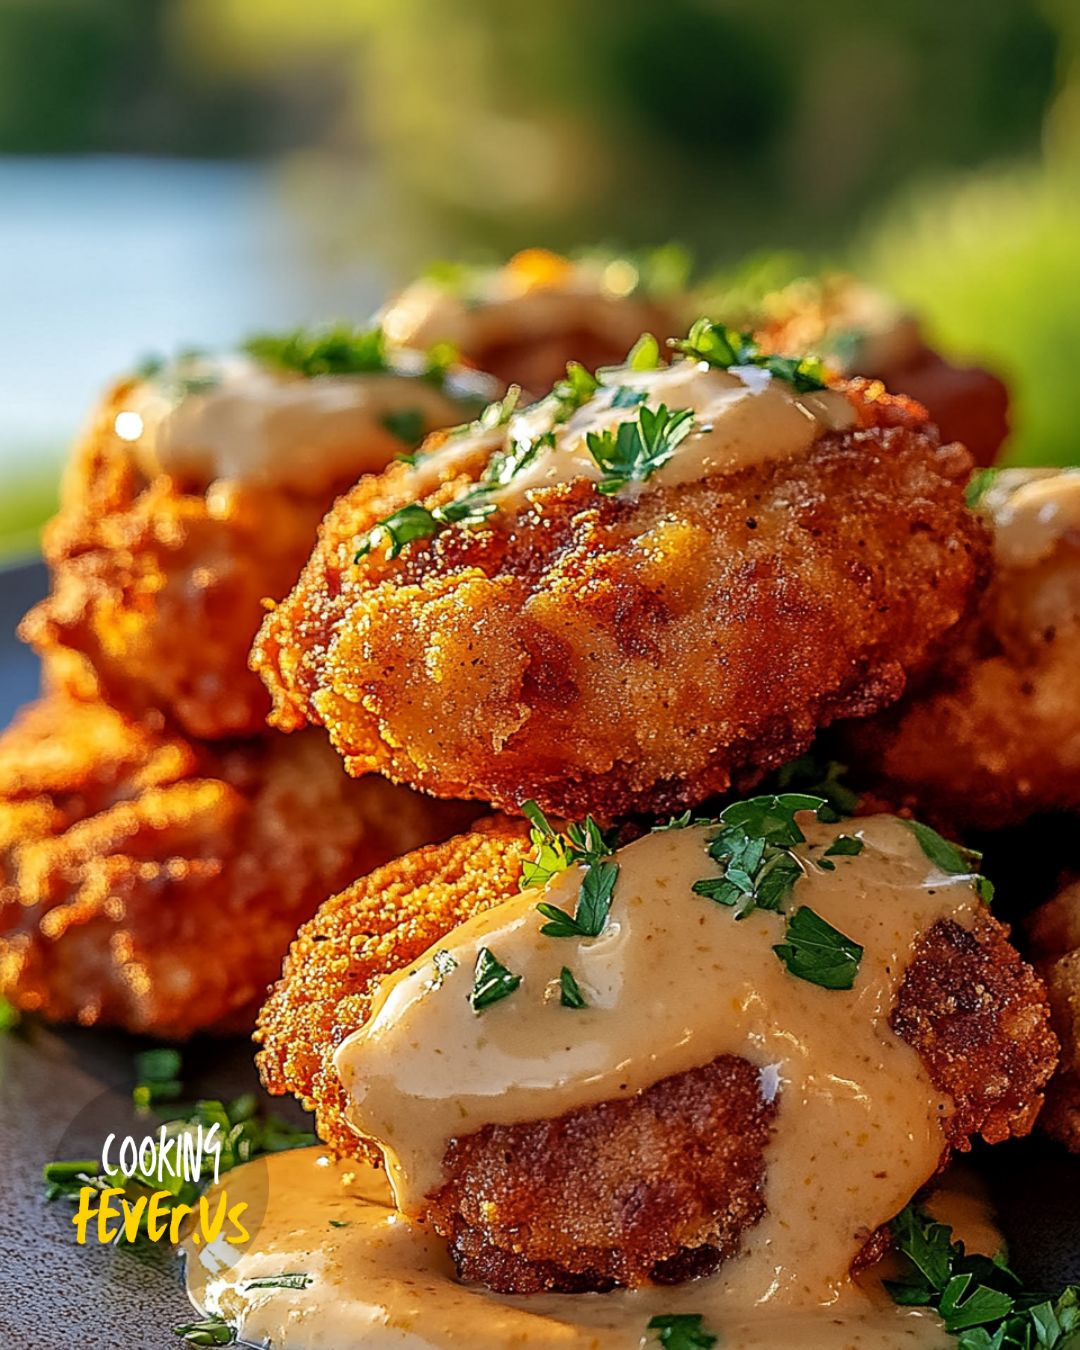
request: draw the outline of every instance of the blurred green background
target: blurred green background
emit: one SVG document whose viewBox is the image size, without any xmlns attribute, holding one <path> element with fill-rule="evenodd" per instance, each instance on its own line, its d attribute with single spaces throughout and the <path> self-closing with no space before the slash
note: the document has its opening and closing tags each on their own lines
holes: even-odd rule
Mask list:
<svg viewBox="0 0 1080 1350">
<path fill-rule="evenodd" d="M 692 247 L 700 274 L 735 267 L 746 253 L 795 249 L 812 265 L 848 265 L 917 307 L 935 337 L 958 354 L 990 361 L 1011 380 L 1016 402 L 1012 460 L 1075 462 L 1070 385 L 1080 337 L 1080 7 L 1068 0 L 910 0 L 898 5 L 788 0 L 753 6 L 721 0 L 545 0 L 91 0 L 0 0 L 0 551 L 27 547 L 49 507 L 64 448 L 103 381 L 149 349 L 228 341 L 253 327 L 332 316 L 364 317 L 393 285 L 436 256 L 495 258 L 528 244 L 640 246 L 680 239 Z"/>
</svg>

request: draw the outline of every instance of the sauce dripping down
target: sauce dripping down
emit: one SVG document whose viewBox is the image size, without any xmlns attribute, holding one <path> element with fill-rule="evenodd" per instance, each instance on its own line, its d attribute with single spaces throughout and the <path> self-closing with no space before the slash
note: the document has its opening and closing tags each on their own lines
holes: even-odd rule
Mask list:
<svg viewBox="0 0 1080 1350">
<path fill-rule="evenodd" d="M 784 939 L 785 916 L 760 909 L 737 921 L 730 910 L 691 892 L 694 881 L 720 874 L 706 853 L 710 826 L 652 833 L 616 853 L 620 870 L 606 930 L 596 939 L 546 937 L 534 907 L 541 898 L 572 913 L 582 874 L 575 868 L 461 925 L 439 946 L 456 964 L 425 957 L 385 982 L 369 1021 L 342 1043 L 335 1058 L 355 1128 L 381 1145 L 398 1205 L 408 1215 L 422 1212 L 424 1197 L 440 1185 L 446 1144 L 485 1125 L 542 1119 L 624 1096 L 727 1053 L 758 1065 L 764 1095 L 781 1099 L 766 1159 L 766 1217 L 743 1237 L 742 1250 L 717 1276 L 737 1306 L 827 1304 L 842 1297 L 851 1263 L 878 1226 L 888 1221 L 935 1171 L 944 1150 L 942 1123 L 952 1106 L 934 1089 L 917 1054 L 892 1031 L 887 1022 L 918 937 L 943 918 L 969 925 L 980 904 L 969 877 L 945 876 L 926 858 L 914 834 L 897 818 L 878 816 L 834 826 L 799 817 L 807 840 L 794 849 L 805 869 L 789 900 L 789 910 L 804 904 L 865 949 L 852 990 L 829 990 L 793 977 L 771 948 Z M 477 1015 L 469 1001 L 477 955 L 485 946 L 522 981 L 516 992 Z M 559 973 L 570 966 L 589 1005 L 581 1010 L 560 1006 Z M 841 832 L 862 840 L 860 855 L 825 858 L 825 850 Z"/>
</svg>

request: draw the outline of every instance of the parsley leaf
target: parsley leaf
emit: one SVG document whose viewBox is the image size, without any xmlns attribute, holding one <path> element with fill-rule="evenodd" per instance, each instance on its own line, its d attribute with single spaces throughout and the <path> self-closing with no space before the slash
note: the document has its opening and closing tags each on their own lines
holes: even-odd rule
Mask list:
<svg viewBox="0 0 1080 1350">
<path fill-rule="evenodd" d="M 916 837 L 925 856 L 945 874 L 958 876 L 971 875 L 976 892 L 984 903 L 991 904 L 995 888 L 989 878 L 977 874 L 976 870 L 982 860 L 982 854 L 976 850 L 952 843 L 930 827 L 915 820 L 905 820 L 904 823 Z"/>
<path fill-rule="evenodd" d="M 598 937 L 606 926 L 619 869 L 619 864 L 608 861 L 592 863 L 585 874 L 579 894 L 575 912 L 572 916 L 557 906 L 544 902 L 537 905 L 538 912 L 551 921 L 541 927 L 541 933 L 554 937 Z"/>
<path fill-rule="evenodd" d="M 859 796 L 844 780 L 849 766 L 832 760 L 826 761 L 811 751 L 782 766 L 776 773 L 776 785 L 783 790 L 796 789 L 823 797 L 839 816 L 853 814 L 858 804 Z"/>
<path fill-rule="evenodd" d="M 257 334 L 243 343 L 243 350 L 264 364 L 296 372 L 309 378 L 329 374 L 384 373 L 389 367 L 382 328 L 362 329 L 346 323 L 326 327 L 302 328 L 283 334 Z"/>
<path fill-rule="evenodd" d="M 217 1314 L 212 1314 L 202 1321 L 178 1325 L 173 1328 L 174 1334 L 180 1337 L 189 1345 L 202 1347 L 211 1346 L 222 1346 L 236 1344 L 236 1331 Z"/>
<path fill-rule="evenodd" d="M 723 810 L 718 819 L 721 828 L 708 845 L 708 855 L 723 868 L 721 877 L 701 879 L 692 885 L 693 892 L 735 909 L 735 919 L 743 918 L 755 909 L 781 911 L 792 888 L 803 873 L 802 864 L 790 849 L 806 839 L 795 818 L 799 811 L 812 811 L 819 820 L 833 818 L 826 800 L 810 794 L 790 793 L 760 796 L 733 803 Z"/>
<path fill-rule="evenodd" d="M 838 856 L 858 856 L 864 850 L 864 841 L 858 837 L 842 834 L 837 836 L 824 852 L 823 857 Z"/>
<path fill-rule="evenodd" d="M 992 467 L 983 467 L 975 470 L 969 480 L 964 493 L 965 503 L 969 509 L 975 509 L 993 484 L 1000 470 Z"/>
<path fill-rule="evenodd" d="M 773 950 L 793 975 L 810 983 L 832 990 L 846 990 L 852 988 L 863 953 L 862 947 L 838 931 L 807 906 L 801 906 L 788 919 L 785 934 L 785 942 L 774 946 Z"/>
<path fill-rule="evenodd" d="M 415 447 L 424 439 L 425 420 L 423 412 L 417 408 L 393 410 L 385 413 L 380 420 L 387 431 L 408 446 Z"/>
<path fill-rule="evenodd" d="M 653 334 L 646 332 L 641 335 L 628 354 L 626 360 L 626 366 L 633 371 L 651 371 L 657 369 L 660 363 L 660 345 Z"/>
<path fill-rule="evenodd" d="M 464 496 L 429 510 L 420 503 L 409 504 L 378 521 L 358 539 L 353 561 L 358 562 L 365 556 L 384 538 L 387 542 L 387 559 L 394 560 L 406 545 L 415 540 L 432 537 L 448 524 L 476 525 L 480 523 L 495 510 L 494 504 L 484 501 L 480 489 L 475 489 Z"/>
<path fill-rule="evenodd" d="M 718 1337 L 704 1329 L 702 1315 L 698 1314 L 656 1315 L 648 1322 L 648 1329 L 657 1331 L 660 1344 L 667 1350 L 710 1350 L 717 1342 Z"/>
<path fill-rule="evenodd" d="M 636 419 L 620 423 L 614 430 L 587 433 L 586 442 L 589 453 L 604 473 L 596 489 L 606 495 L 615 493 L 630 482 L 642 482 L 671 459 L 680 444 L 691 431 L 694 415 L 692 409 L 670 410 L 662 404 L 654 410 L 642 404 Z"/>
<path fill-rule="evenodd" d="M 474 1011 L 478 1014 L 488 1007 L 512 994 L 521 983 L 523 977 L 514 974 L 499 962 L 490 949 L 485 947 L 480 950 L 475 967 L 474 986 L 469 996 L 469 1001 Z"/>
<path fill-rule="evenodd" d="M 277 1275 L 263 1276 L 251 1279 L 245 1282 L 242 1289 L 245 1293 L 251 1290 L 278 1288 L 294 1290 L 302 1290 L 308 1288 L 313 1281 L 313 1277 L 306 1273 L 287 1272 Z"/>
<path fill-rule="evenodd" d="M 753 366 L 767 371 L 772 375 L 793 385 L 798 392 L 811 392 L 826 388 L 823 364 L 816 358 L 808 356 L 797 358 L 764 354 L 752 333 L 739 331 L 703 318 L 694 323 L 686 339 L 669 339 L 669 345 L 691 359 L 702 361 L 715 368 L 726 369 L 743 366 Z"/>
<path fill-rule="evenodd" d="M 587 1007 L 587 1003 L 572 972 L 568 967 L 563 966 L 560 973 L 560 1005 L 577 1010 Z"/>
<path fill-rule="evenodd" d="M 561 423 L 566 421 L 582 406 L 592 398 L 599 386 L 596 377 L 578 362 L 572 361 L 567 364 L 565 378 L 556 383 L 552 391 L 552 397 L 557 405 L 556 422 Z"/>
</svg>

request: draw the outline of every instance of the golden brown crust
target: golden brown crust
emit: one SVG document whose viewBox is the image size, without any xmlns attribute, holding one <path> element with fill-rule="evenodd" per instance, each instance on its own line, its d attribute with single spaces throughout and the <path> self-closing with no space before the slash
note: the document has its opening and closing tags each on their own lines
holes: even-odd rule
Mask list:
<svg viewBox="0 0 1080 1350">
<path fill-rule="evenodd" d="M 1040 1127 L 1072 1152 L 1080 1153 L 1080 884 L 1074 881 L 1036 911 L 1027 922 L 1027 933 L 1032 956 L 1047 985 L 1054 1029 L 1061 1043 L 1061 1061 L 1059 1070 L 1048 1088 L 1046 1105 L 1039 1119 Z"/>
<path fill-rule="evenodd" d="M 557 814 L 669 811 L 754 777 L 804 750 L 817 728 L 841 716 L 865 716 L 900 696 L 909 671 L 964 613 L 986 560 L 982 528 L 962 505 L 962 483 L 970 462 L 962 448 L 940 446 L 916 405 L 887 397 L 878 384 L 849 383 L 862 429 L 824 436 L 805 457 L 675 488 L 649 489 L 634 503 L 599 496 L 587 482 L 545 490 L 537 507 L 411 544 L 395 563 L 380 549 L 353 563 L 357 535 L 411 498 L 411 479 L 403 469 L 360 484 L 336 504 L 297 588 L 266 620 L 252 657 L 274 695 L 277 725 L 323 722 L 352 772 L 377 771 L 439 795 L 477 796 L 511 811 L 529 796 Z M 480 457 L 437 492 L 442 501 L 479 475 Z"/>
<path fill-rule="evenodd" d="M 354 783 L 319 737 L 267 738 L 261 742 L 202 745 L 132 725 L 104 705 L 77 703 L 54 694 L 29 707 L 0 738 L 0 991 L 19 1007 L 58 1020 L 114 1025 L 163 1036 L 184 1037 L 202 1028 L 250 1027 L 255 1005 L 277 974 L 289 940 L 323 897 L 353 874 L 463 824 L 461 806 L 426 801 L 376 778 Z"/>
<path fill-rule="evenodd" d="M 977 612 L 954 637 L 928 680 L 888 713 L 839 729 L 841 757 L 848 760 L 882 797 L 941 823 L 948 831 L 989 830 L 1020 823 L 1039 811 L 1080 810 L 1080 709 L 1076 673 L 1080 668 L 1080 547 L 1075 539 L 1065 539 L 1048 557 L 1028 568 L 997 567 Z"/>
<path fill-rule="evenodd" d="M 490 1126 L 449 1144 L 444 1163 L 448 1181 L 430 1200 L 426 1215 L 448 1243 L 460 1275 L 502 1292 L 602 1290 L 705 1273 L 736 1252 L 741 1234 L 764 1216 L 765 1151 L 778 1104 L 762 1101 L 759 1069 L 744 1059 L 724 1055 L 706 1066 L 666 1078 L 631 1099 L 603 1103 L 553 1119 L 512 1126 Z"/>
<path fill-rule="evenodd" d="M 24 619 L 20 634 L 42 654 L 63 648 L 81 693 L 94 689 L 130 717 L 163 710 L 189 735 L 212 739 L 250 734 L 261 729 L 270 704 L 264 689 L 247 667 L 249 649 L 264 613 L 263 599 L 283 595 L 295 581 L 315 537 L 320 518 L 350 478 L 317 488 L 311 493 L 235 482 L 188 486 L 164 475 L 148 480 L 114 430 L 115 417 L 133 382 L 120 382 L 99 406 L 66 474 L 59 513 L 46 529 L 43 549 L 53 577 L 51 594 Z"/>
<path fill-rule="evenodd" d="M 1043 1091 L 1057 1063 L 1058 1044 L 1051 1028 L 1046 989 L 1041 979 L 1008 941 L 1008 930 L 983 911 L 970 931 L 952 921 L 941 921 L 922 937 L 902 982 L 890 1022 L 897 1034 L 918 1051 L 936 1088 L 953 1098 L 955 1110 L 944 1126 L 950 1146 L 964 1151 L 976 1134 L 991 1144 L 1030 1133 L 1043 1101 Z"/>
<path fill-rule="evenodd" d="M 689 1074 L 676 1075 L 630 1101 L 606 1103 L 553 1120 L 486 1128 L 448 1147 L 445 1185 L 432 1199 L 432 1220 L 448 1241 L 464 1275 L 513 1293 L 545 1288 L 586 1289 L 701 1273 L 733 1250 L 743 1229 L 761 1217 L 759 1188 L 770 1118 L 740 1060 L 722 1059 Z M 485 833 L 475 832 L 396 861 L 326 903 L 293 944 L 284 973 L 258 1020 L 262 1079 L 272 1092 L 294 1091 L 315 1114 L 319 1134 L 338 1151 L 378 1160 L 377 1150 L 354 1135 L 344 1116 L 345 1096 L 331 1062 L 337 1046 L 366 1019 L 381 977 L 410 963 L 462 921 L 516 893 L 525 830 L 501 820 Z M 898 996 L 893 1026 L 918 1050 L 937 1088 L 954 1096 L 957 1109 L 945 1127 L 950 1145 L 962 1148 L 975 1133 L 994 1141 L 1029 1130 L 1057 1056 L 1042 984 L 1006 940 L 1006 930 L 985 914 L 970 934 L 954 924 L 939 924 L 921 939 Z M 617 1150 L 605 1146 L 615 1136 L 624 1142 Z M 701 1157 L 705 1138 L 713 1153 Z"/>
</svg>

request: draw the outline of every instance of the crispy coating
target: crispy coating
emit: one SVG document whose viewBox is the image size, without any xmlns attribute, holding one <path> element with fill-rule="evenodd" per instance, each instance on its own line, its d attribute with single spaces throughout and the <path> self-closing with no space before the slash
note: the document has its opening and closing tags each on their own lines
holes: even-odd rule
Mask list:
<svg viewBox="0 0 1080 1350">
<path fill-rule="evenodd" d="M 99 405 L 65 475 L 60 511 L 44 532 L 44 552 L 51 571 L 52 593 L 23 620 L 20 635 L 43 654 L 63 652 L 77 690 L 91 690 L 132 718 L 164 711 L 187 734 L 201 738 L 237 737 L 262 731 L 269 704 L 264 688 L 248 669 L 248 652 L 264 613 L 264 600 L 286 594 L 310 553 L 320 520 L 336 496 L 355 480 L 359 465 L 382 467 L 402 446 L 390 433 L 359 446 L 351 461 L 287 484 L 268 480 L 184 478 L 143 469 L 131 445 L 116 435 L 116 416 L 140 389 L 138 380 L 120 381 Z M 296 458 L 302 463 L 303 444 L 296 445 Z"/>
<path fill-rule="evenodd" d="M 510 1293 L 557 1287 L 571 1292 L 704 1274 L 737 1248 L 740 1234 L 763 1215 L 761 1188 L 772 1111 L 760 1100 L 757 1070 L 739 1058 L 722 1057 L 707 1066 L 663 1080 L 636 1097 L 574 1111 L 556 1119 L 484 1128 L 447 1146 L 444 1186 L 430 1198 L 428 1217 L 449 1243 L 462 1275 Z M 378 1159 L 372 1147 L 353 1134 L 344 1116 L 345 1098 L 331 1061 L 336 1047 L 367 1018 L 380 978 L 414 960 L 460 922 L 515 893 L 525 844 L 523 830 L 502 820 L 486 831 L 469 834 L 391 863 L 325 904 L 294 942 L 281 979 L 259 1018 L 260 1070 L 270 1092 L 294 1091 L 316 1115 L 318 1133 L 339 1152 Z M 948 1143 L 962 1149 L 975 1133 L 994 1141 L 1029 1130 L 1057 1056 L 1042 984 L 1007 941 L 1005 930 L 987 915 L 971 933 L 945 922 L 923 936 L 898 992 L 893 1026 L 918 1050 L 936 1087 L 955 1096 L 956 1111 L 945 1127 Z"/>
<path fill-rule="evenodd" d="M 927 410 L 944 441 L 959 440 L 969 449 L 977 465 L 992 465 L 1009 431 L 1009 398 L 1006 386 L 995 374 L 977 366 L 960 366 L 949 361 L 928 344 L 917 320 L 882 295 L 843 274 L 799 281 L 765 297 L 754 314 L 745 317 L 767 350 L 793 355 L 815 350 L 846 374 L 856 372 L 882 380 L 889 390 L 916 398 Z"/>
<path fill-rule="evenodd" d="M 900 696 L 909 671 L 964 613 L 985 564 L 983 529 L 962 504 L 962 482 L 971 460 L 959 446 L 942 446 L 916 405 L 886 395 L 879 384 L 855 381 L 846 386 L 861 425 L 854 431 L 826 434 L 800 459 L 769 463 L 677 487 L 650 487 L 635 501 L 600 496 L 585 482 L 539 490 L 531 507 L 496 514 L 475 530 L 452 529 L 409 545 L 395 562 L 381 548 L 354 562 L 355 540 L 373 522 L 415 498 L 413 479 L 404 466 L 361 484 L 335 504 L 300 583 L 264 623 L 252 659 L 274 694 L 276 724 L 323 723 L 354 774 L 373 770 L 439 795 L 480 797 L 510 811 L 529 796 L 557 814 L 675 810 L 735 783 L 742 785 L 804 750 L 817 728 L 841 716 L 865 716 Z M 482 449 L 427 501 L 445 500 L 477 477 L 485 463 Z"/>
<path fill-rule="evenodd" d="M 428 801 L 374 778 L 355 783 L 343 773 L 337 757 L 315 736 L 265 738 L 260 742 L 201 744 L 131 724 L 103 705 L 76 702 L 54 693 L 27 708 L 0 739 L 0 991 L 16 1005 L 55 1020 L 123 1026 L 133 1031 L 178 1038 L 204 1028 L 250 1027 L 256 1003 L 277 974 L 290 939 L 323 898 L 351 875 L 462 826 L 462 807 Z"/>
<path fill-rule="evenodd" d="M 1033 960 L 1046 982 L 1050 1000 L 1054 1028 L 1061 1044 L 1061 1062 L 1059 1071 L 1049 1086 L 1045 1108 L 1040 1117 L 1040 1126 L 1072 1152 L 1080 1153 L 1080 882 L 1074 881 L 1062 888 L 1056 896 L 1033 913 L 1027 924 L 1027 934 Z"/>
<path fill-rule="evenodd" d="M 1027 565 L 1010 565 L 999 558 L 977 612 L 962 626 L 927 679 L 896 707 L 876 718 L 839 729 L 840 755 L 885 799 L 908 807 L 924 818 L 934 818 L 951 832 L 986 831 L 1017 824 L 1040 812 L 1080 810 L 1080 700 L 1077 696 L 1077 672 L 1080 668 L 1080 538 L 1075 531 L 1065 534 L 1046 555 Z"/>
</svg>

